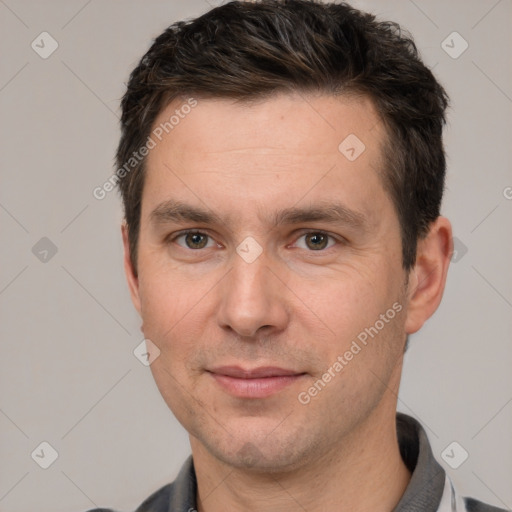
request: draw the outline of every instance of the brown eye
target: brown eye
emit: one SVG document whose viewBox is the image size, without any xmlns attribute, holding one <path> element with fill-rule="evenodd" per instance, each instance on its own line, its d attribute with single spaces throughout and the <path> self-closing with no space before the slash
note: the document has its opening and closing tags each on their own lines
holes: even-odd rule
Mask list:
<svg viewBox="0 0 512 512">
<path fill-rule="evenodd" d="M 200 233 L 188 233 L 185 235 L 185 242 L 188 248 L 193 249 L 202 249 L 207 245 L 208 237 L 207 235 Z"/>
<path fill-rule="evenodd" d="M 184 249 L 190 249 L 197 250 L 201 249 L 214 247 L 215 243 L 213 239 L 208 235 L 204 233 L 195 231 L 186 231 L 177 236 L 173 238 L 169 238 L 169 240 L 178 245 Z"/>
<path fill-rule="evenodd" d="M 298 239 L 295 246 L 310 252 L 316 251 L 317 252 L 325 250 L 330 248 L 337 243 L 336 238 L 328 233 L 321 231 L 311 231 L 302 234 Z"/>
<path fill-rule="evenodd" d="M 315 250 L 321 250 L 326 248 L 328 244 L 329 238 L 326 234 L 320 233 L 310 233 L 305 235 L 306 244 L 310 249 Z"/>
</svg>

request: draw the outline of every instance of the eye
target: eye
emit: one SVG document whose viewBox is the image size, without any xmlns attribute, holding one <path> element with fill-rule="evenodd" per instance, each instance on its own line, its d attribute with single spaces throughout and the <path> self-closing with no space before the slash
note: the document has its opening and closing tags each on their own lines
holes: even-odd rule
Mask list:
<svg viewBox="0 0 512 512">
<path fill-rule="evenodd" d="M 305 243 L 301 245 L 299 242 L 295 242 L 297 246 L 304 249 L 308 249 L 314 251 L 321 251 L 331 247 L 336 243 L 335 239 L 331 236 L 324 232 L 320 231 L 311 231 L 304 234 L 300 236 L 298 240 L 304 239 Z M 329 245 L 329 239 L 333 242 Z"/>
<path fill-rule="evenodd" d="M 180 246 L 186 249 L 198 250 L 199 249 L 209 248 L 215 246 L 215 242 L 211 238 L 210 236 L 204 233 L 197 231 L 186 231 L 188 232 L 183 232 L 172 239 L 174 241 Z M 185 245 L 177 241 L 183 239 Z M 208 241 L 210 242 L 208 246 Z"/>
<path fill-rule="evenodd" d="M 295 243 L 295 247 L 312 251 L 322 251 L 328 249 L 337 243 L 335 238 L 323 231 L 311 231 L 302 234 Z M 219 245 L 207 234 L 199 231 L 184 231 L 172 238 L 171 241 L 176 243 L 181 247 L 185 249 L 196 250 L 211 248 Z"/>
</svg>

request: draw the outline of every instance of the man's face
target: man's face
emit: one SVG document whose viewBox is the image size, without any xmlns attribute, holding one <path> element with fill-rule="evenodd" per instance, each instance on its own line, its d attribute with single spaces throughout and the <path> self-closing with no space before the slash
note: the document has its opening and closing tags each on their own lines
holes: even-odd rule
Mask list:
<svg viewBox="0 0 512 512">
<path fill-rule="evenodd" d="M 143 319 L 143 334 L 162 351 L 151 367 L 155 380 L 168 406 L 191 435 L 191 441 L 224 462 L 241 467 L 283 469 L 314 460 L 347 443 L 356 426 L 385 410 L 394 415 L 395 399 L 390 389 L 397 390 L 405 341 L 406 275 L 402 267 L 399 223 L 390 198 L 382 183 L 381 145 L 385 132 L 370 101 L 364 99 L 281 95 L 247 106 L 224 100 L 203 100 L 150 151 L 143 194 L 138 255 L 138 278 L 132 278 L 133 300 Z M 181 103 L 175 102 L 161 113 L 154 126 L 168 120 Z M 198 209 L 212 217 L 186 214 Z M 355 143 L 354 135 L 364 144 L 365 149 Z"/>
</svg>

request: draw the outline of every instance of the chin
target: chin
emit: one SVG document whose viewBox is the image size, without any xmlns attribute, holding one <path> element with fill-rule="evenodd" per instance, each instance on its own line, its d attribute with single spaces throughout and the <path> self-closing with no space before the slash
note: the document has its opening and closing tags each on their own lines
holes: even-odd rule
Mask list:
<svg viewBox="0 0 512 512">
<path fill-rule="evenodd" d="M 201 442 L 214 457 L 225 464 L 238 469 L 251 471 L 257 473 L 280 473 L 290 471 L 302 465 L 308 460 L 312 460 L 319 454 L 318 437 L 304 431 L 303 427 L 297 427 L 291 430 L 289 424 L 287 431 L 280 425 L 273 422 L 272 426 L 265 428 L 253 425 L 244 429 L 236 430 L 240 433 L 236 436 L 231 436 L 227 434 L 220 439 L 204 439 L 204 435 L 198 437 Z M 307 439 L 316 441 L 310 442 Z"/>
</svg>

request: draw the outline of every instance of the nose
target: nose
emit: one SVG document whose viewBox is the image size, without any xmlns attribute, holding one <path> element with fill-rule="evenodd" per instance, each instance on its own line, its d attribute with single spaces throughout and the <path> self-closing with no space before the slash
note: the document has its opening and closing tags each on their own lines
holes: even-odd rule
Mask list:
<svg viewBox="0 0 512 512">
<path fill-rule="evenodd" d="M 231 330 L 243 337 L 252 337 L 262 333 L 258 331 L 266 331 L 266 334 L 284 329 L 287 324 L 289 317 L 286 300 L 286 287 L 275 266 L 271 268 L 269 259 L 262 253 L 255 261 L 247 262 L 236 253 L 232 269 L 222 281 L 220 290 L 221 298 L 217 316 L 219 324 L 223 329 Z"/>
</svg>

